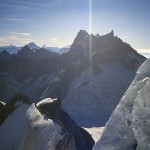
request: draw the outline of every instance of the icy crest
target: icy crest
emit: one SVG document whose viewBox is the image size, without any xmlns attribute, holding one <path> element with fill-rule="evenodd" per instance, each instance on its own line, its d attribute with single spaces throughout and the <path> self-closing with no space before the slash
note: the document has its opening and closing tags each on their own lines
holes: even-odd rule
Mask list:
<svg viewBox="0 0 150 150">
<path fill-rule="evenodd" d="M 54 101 L 50 98 L 46 98 L 42 100 L 36 104 L 38 106 L 43 105 L 47 103 L 52 103 Z"/>
<path fill-rule="evenodd" d="M 63 139 L 62 138 L 60 134 L 61 130 L 61 127 L 60 127 L 56 124 L 50 119 L 49 119 L 45 116 L 41 115 L 41 114 L 35 106 L 33 103 L 27 111 L 26 115 L 27 119 L 28 127 L 26 135 L 25 135 L 21 145 L 21 150 L 26 150 L 26 149 L 30 150 L 37 149 L 35 150 L 40 150 L 42 149 L 47 150 L 52 149 L 50 150 L 55 150 L 55 148 L 59 140 Z M 46 100 L 45 101 L 46 103 Z"/>
<path fill-rule="evenodd" d="M 125 94 L 116 108 L 114 112 L 111 116 L 108 122 L 105 127 L 104 131 L 100 139 L 94 146 L 93 150 L 140 150 L 144 149 L 145 150 L 149 150 L 150 148 L 150 140 L 149 142 L 150 136 L 149 128 L 150 126 L 150 117 L 149 119 L 150 113 L 150 59 L 148 59 L 145 63 L 144 62 L 138 70 L 137 75 Z"/>
</svg>

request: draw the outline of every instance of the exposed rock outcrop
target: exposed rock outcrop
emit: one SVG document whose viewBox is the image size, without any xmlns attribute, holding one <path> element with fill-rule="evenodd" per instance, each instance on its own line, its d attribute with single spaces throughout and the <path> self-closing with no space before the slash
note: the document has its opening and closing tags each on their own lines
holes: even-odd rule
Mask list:
<svg viewBox="0 0 150 150">
<path fill-rule="evenodd" d="M 137 70 L 137 75 L 125 94 L 124 95 L 119 104 L 116 108 L 114 112 L 111 116 L 108 122 L 100 139 L 94 146 L 93 150 L 145 150 L 149 150 L 150 148 L 150 134 L 149 130 L 150 126 L 150 77 L 150 59 L 149 59 Z"/>
<path fill-rule="evenodd" d="M 68 150 L 72 149 L 83 150 L 91 150 L 93 146 L 94 142 L 91 136 L 88 132 L 77 125 L 76 124 L 70 117 L 61 107 L 61 102 L 62 101 L 58 100 L 45 99 L 45 100 L 38 103 L 37 102 L 37 107 L 39 111 L 43 114 L 44 114 L 50 119 L 54 120 L 61 128 L 61 134 L 63 137 L 58 143 L 56 146 L 56 150 Z"/>
</svg>

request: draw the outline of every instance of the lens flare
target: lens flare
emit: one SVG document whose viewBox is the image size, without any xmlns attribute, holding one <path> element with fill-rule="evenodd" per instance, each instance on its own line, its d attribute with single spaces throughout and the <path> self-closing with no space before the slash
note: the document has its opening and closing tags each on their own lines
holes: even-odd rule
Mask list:
<svg viewBox="0 0 150 150">
<path fill-rule="evenodd" d="M 89 35 L 90 33 L 89 40 L 89 50 L 90 64 L 90 69 L 92 69 L 92 0 L 89 0 Z"/>
</svg>

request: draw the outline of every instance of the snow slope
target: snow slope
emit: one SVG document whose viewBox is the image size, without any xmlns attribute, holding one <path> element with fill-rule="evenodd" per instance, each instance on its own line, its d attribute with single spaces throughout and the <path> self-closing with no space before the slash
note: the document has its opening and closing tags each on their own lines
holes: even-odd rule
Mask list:
<svg viewBox="0 0 150 150">
<path fill-rule="evenodd" d="M 89 69 L 85 71 L 70 84 L 69 89 L 66 96 L 65 97 L 62 102 L 62 105 L 65 111 L 69 113 L 70 115 L 80 126 L 88 128 L 91 127 L 99 127 L 104 126 L 106 122 L 109 118 L 111 113 L 115 108 L 124 93 L 132 81 L 136 71 L 133 68 L 132 70 L 126 69 L 120 64 L 114 64 L 110 65 L 104 64 L 106 65 L 100 65 L 100 67 L 102 71 L 102 73 L 98 75 L 93 75 L 93 73 L 91 73 Z"/>
<path fill-rule="evenodd" d="M 103 132 L 104 127 L 95 127 L 91 128 L 84 128 L 90 135 L 91 133 L 91 135 L 95 142 L 97 142 L 102 134 Z"/>
<path fill-rule="evenodd" d="M 29 107 L 29 105 L 23 105 L 21 106 L 15 110 L 15 112 L 8 117 L 5 121 L 0 127 L 0 149 L 3 150 L 9 150 L 16 149 L 18 148 L 23 136 L 24 136 L 24 135 L 26 131 L 26 126 L 25 128 L 26 123 L 25 114 L 27 110 Z"/>
<path fill-rule="evenodd" d="M 61 127 L 60 127 L 50 119 L 48 119 L 45 115 L 45 117 L 39 112 L 35 106 L 35 104 L 32 104 L 30 108 L 28 109 L 26 114 L 28 127 L 25 135 L 20 146 L 20 149 L 23 150 L 42 150 L 40 149 L 47 150 L 55 150 L 55 146 L 57 145 L 58 141 L 62 138 L 60 133 L 61 131 Z"/>
<path fill-rule="evenodd" d="M 37 109 L 33 103 L 31 106 L 27 105 L 23 105 L 16 109 L 6 120 L 0 127 L 0 149 L 5 150 L 42 150 L 40 149 L 47 150 L 55 150 L 55 147 L 58 142 L 62 138 L 60 133 L 61 131 L 61 127 L 60 127 L 50 119 L 49 119 L 45 116 L 41 115 L 41 114 Z"/>
<path fill-rule="evenodd" d="M 76 125 L 76 124 L 70 117 L 67 113 L 62 110 L 61 105 L 61 100 L 57 99 L 46 98 L 36 104 L 34 103 L 31 105 L 26 105 L 18 102 L 22 102 L 17 100 L 14 106 L 16 109 L 10 113 L 8 117 L 0 127 L 0 149 L 5 150 L 59 150 L 63 149 L 68 150 L 91 150 L 94 144 L 94 141 L 91 136 L 87 131 L 80 127 Z"/>
<path fill-rule="evenodd" d="M 116 108 L 114 112 L 111 116 L 108 122 L 105 127 L 104 131 L 100 139 L 94 146 L 93 150 L 145 150 L 149 150 L 150 148 L 150 134 L 149 130 L 150 124 L 150 75 L 150 59 L 148 59 L 145 63 L 141 65 L 137 72 L 137 75 L 125 94 L 124 95 L 121 100 L 119 104 Z"/>
</svg>

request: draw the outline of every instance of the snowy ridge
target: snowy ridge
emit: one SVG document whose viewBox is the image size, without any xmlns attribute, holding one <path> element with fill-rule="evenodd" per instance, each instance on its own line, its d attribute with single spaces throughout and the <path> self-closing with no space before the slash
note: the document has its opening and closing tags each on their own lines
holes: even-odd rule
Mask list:
<svg viewBox="0 0 150 150">
<path fill-rule="evenodd" d="M 37 107 L 41 105 L 41 106 L 48 103 L 52 103 L 54 101 L 50 98 L 46 98 L 42 100 L 36 104 L 37 106 Z"/>
<path fill-rule="evenodd" d="M 69 150 L 91 150 L 94 144 L 94 141 L 91 136 L 87 131 L 80 127 L 76 125 L 76 124 L 70 117 L 61 107 L 61 101 L 57 99 L 46 98 L 42 100 L 36 104 L 34 103 L 31 105 L 17 105 L 17 108 L 8 117 L 5 121 L 0 127 L 0 148 L 4 150 L 42 150 L 40 149 L 47 150 L 58 150 L 62 149 Z M 13 104 L 16 105 L 17 103 Z"/>
<path fill-rule="evenodd" d="M 22 150 L 39 150 L 43 149 L 45 150 L 49 150 L 49 147 L 51 150 L 55 150 L 55 148 L 58 142 L 62 138 L 60 133 L 61 131 L 61 127 L 60 127 L 56 124 L 50 119 L 49 119 L 45 116 L 41 115 L 41 114 L 35 106 L 35 104 L 32 104 L 29 109 L 28 109 L 26 114 L 28 126 L 28 128 L 25 135 L 20 148 Z"/>
<path fill-rule="evenodd" d="M 104 131 L 100 139 L 94 146 L 93 150 L 144 150 L 149 150 L 150 148 L 150 144 L 149 137 L 150 139 L 149 129 L 150 123 L 149 125 L 150 119 L 149 120 L 150 112 L 150 90 L 149 92 L 150 86 L 150 59 L 148 59 L 138 70 L 137 75 L 125 94 L 124 95 L 119 104 L 116 108 L 114 112 L 111 116 L 108 122 L 105 127 Z"/>
<path fill-rule="evenodd" d="M 32 106 L 27 105 L 23 105 L 17 108 L 12 114 L 12 115 L 7 118 L 0 128 L 0 149 L 5 150 L 13 150 L 11 149 L 20 150 L 41 150 L 41 149 L 45 150 L 49 150 L 49 147 L 51 150 L 55 150 L 55 148 L 57 144 L 62 138 L 60 133 L 61 131 L 61 127 L 55 123 L 50 119 L 49 119 L 45 116 L 41 115 L 41 114 L 35 106 L 35 104 L 30 105 Z"/>
<path fill-rule="evenodd" d="M 1 46 L 0 48 L 0 52 L 4 51 L 5 49 L 8 53 L 13 54 L 17 54 L 18 51 L 21 50 L 22 47 L 18 47 L 14 45 L 11 45 L 7 46 Z"/>
<path fill-rule="evenodd" d="M 39 49 L 41 47 L 37 46 L 34 42 L 30 42 L 32 43 L 28 43 L 27 46 L 31 49 Z"/>
</svg>

